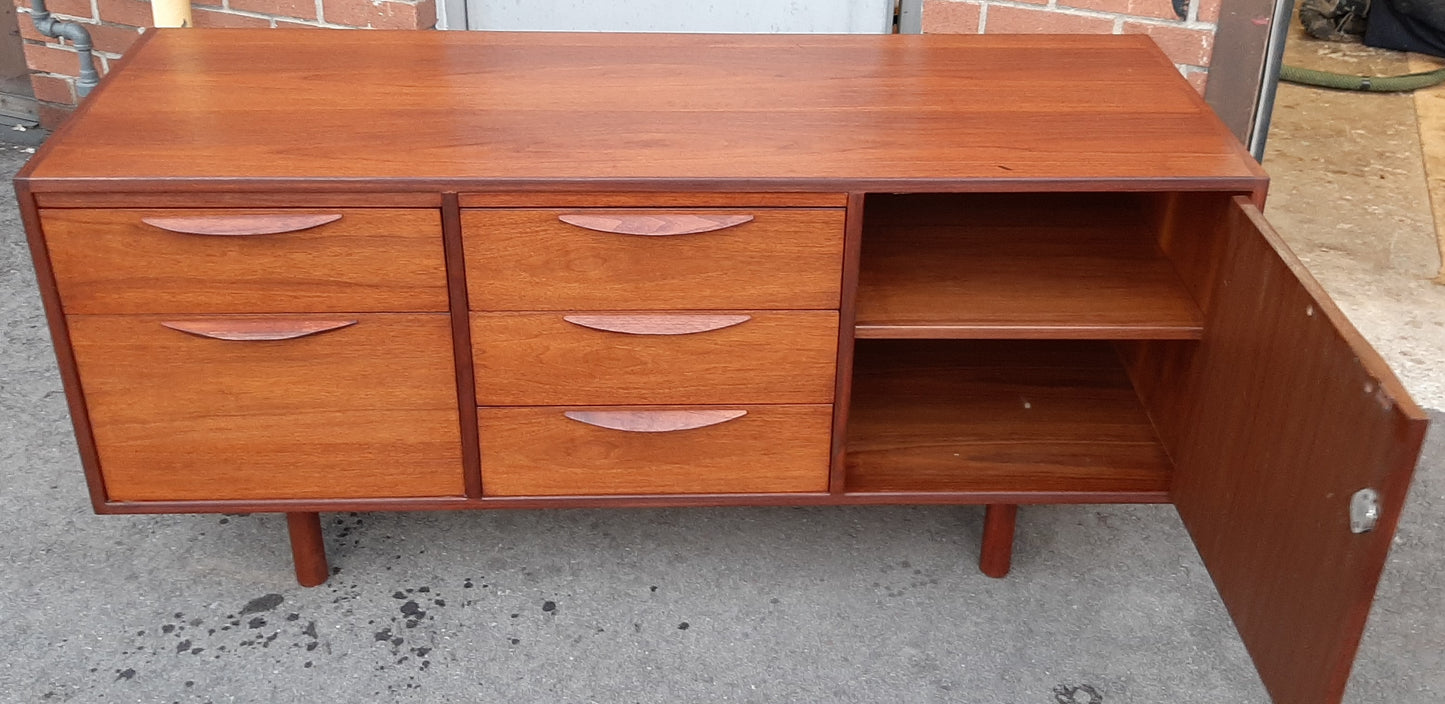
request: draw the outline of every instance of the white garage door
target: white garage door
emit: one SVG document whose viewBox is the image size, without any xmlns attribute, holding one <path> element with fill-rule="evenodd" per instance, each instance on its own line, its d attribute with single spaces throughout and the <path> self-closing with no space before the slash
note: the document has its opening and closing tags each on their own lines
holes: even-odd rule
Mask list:
<svg viewBox="0 0 1445 704">
<path fill-rule="evenodd" d="M 890 33 L 895 0 L 455 0 L 439 2 L 445 27 L 458 29 L 568 31 L 781 33 Z"/>
</svg>

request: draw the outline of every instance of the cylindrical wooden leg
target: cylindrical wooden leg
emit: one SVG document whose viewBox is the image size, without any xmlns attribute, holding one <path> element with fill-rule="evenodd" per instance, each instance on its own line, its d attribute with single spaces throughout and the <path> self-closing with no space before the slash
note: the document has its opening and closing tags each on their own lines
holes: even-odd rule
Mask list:
<svg viewBox="0 0 1445 704">
<path fill-rule="evenodd" d="M 297 581 L 304 587 L 314 587 L 322 584 L 329 578 L 329 568 L 326 556 L 319 514 L 314 512 L 286 513 Z"/>
<path fill-rule="evenodd" d="M 996 504 L 986 506 L 985 520 L 980 561 L 980 569 L 986 575 L 995 578 L 1004 578 L 1010 570 L 1016 519 L 1018 506 L 1010 504 Z"/>
</svg>

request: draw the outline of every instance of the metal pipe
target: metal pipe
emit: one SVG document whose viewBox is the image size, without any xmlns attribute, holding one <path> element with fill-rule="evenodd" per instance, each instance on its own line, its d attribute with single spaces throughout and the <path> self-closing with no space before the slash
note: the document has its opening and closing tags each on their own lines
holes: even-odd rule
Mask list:
<svg viewBox="0 0 1445 704">
<path fill-rule="evenodd" d="M 1294 14 L 1294 0 L 1276 0 L 1263 71 L 1260 92 L 1248 145 L 1249 150 L 1256 160 L 1262 162 L 1278 89 L 1279 78 L 1290 24 Z"/>
<path fill-rule="evenodd" d="M 77 96 L 83 98 L 99 83 L 99 75 L 95 65 L 92 40 L 88 31 L 83 24 L 58 20 L 51 16 L 43 0 L 32 0 L 31 15 L 34 26 L 42 34 L 49 37 L 61 38 L 71 42 L 77 53 L 79 64 L 79 74 L 76 84 Z"/>
</svg>

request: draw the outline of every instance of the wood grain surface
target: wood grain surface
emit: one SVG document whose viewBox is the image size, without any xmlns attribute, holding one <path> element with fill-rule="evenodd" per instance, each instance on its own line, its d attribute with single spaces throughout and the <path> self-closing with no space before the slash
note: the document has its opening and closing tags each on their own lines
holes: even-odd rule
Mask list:
<svg viewBox="0 0 1445 704">
<path fill-rule="evenodd" d="M 835 494 L 824 492 L 669 494 L 554 495 L 526 497 L 489 496 L 478 499 L 459 496 L 418 498 L 162 501 L 107 502 L 100 505 L 98 513 L 124 515 L 174 513 L 340 512 L 363 511 L 392 512 L 564 508 L 605 508 L 750 506 L 974 505 L 1006 503 L 1029 504 L 1170 503 L 1167 491 L 1101 494 L 1086 492 L 979 492 L 912 492 Z"/>
<path fill-rule="evenodd" d="M 306 178 L 418 189 L 584 188 L 590 190 L 709 188 L 716 190 L 930 190 L 971 178 L 979 188 L 1056 181 L 1179 188 L 1253 184 L 1264 177 L 1160 50 L 1145 36 L 1003 36 L 925 35 L 831 36 L 377 32 L 214 30 L 160 30 L 115 73 L 64 137 L 25 174 L 37 189 L 175 190 L 184 179 L 211 180 L 213 188 L 289 187 Z"/>
<path fill-rule="evenodd" d="M 856 335 L 860 338 L 1196 338 L 1202 333 L 1202 315 L 1162 251 L 1146 215 L 1146 197 L 1136 194 L 1012 194 L 988 195 L 870 196 L 866 202 L 857 305 Z"/>
<path fill-rule="evenodd" d="M 113 501 L 173 501 L 458 496 L 464 491 L 449 320 L 445 314 L 353 314 L 358 324 L 321 335 L 285 341 L 237 342 L 207 339 L 166 329 L 158 316 L 70 316 L 68 322 L 108 497 Z"/>
<path fill-rule="evenodd" d="M 440 189 L 431 191 L 407 191 L 372 192 L 362 189 L 343 191 L 318 190 L 321 184 L 295 182 L 284 191 L 200 191 L 175 189 L 163 192 L 113 192 L 107 191 L 73 192 L 61 191 L 36 194 L 35 200 L 41 208 L 236 208 L 248 210 L 259 208 L 438 208 L 441 204 Z"/>
<path fill-rule="evenodd" d="M 473 313 L 471 328 L 478 404 L 483 405 L 550 405 L 831 403 L 834 390 L 838 316 L 834 311 L 751 312 L 748 322 L 690 335 L 638 335 L 594 330 L 569 323 L 561 313 Z"/>
<path fill-rule="evenodd" d="M 297 581 L 301 586 L 312 587 L 321 585 L 329 578 L 330 572 L 325 550 L 324 537 L 318 512 L 292 512 L 286 514 L 290 542 Z"/>
<path fill-rule="evenodd" d="M 1205 314 L 1211 309 L 1219 271 L 1225 260 L 1228 239 L 1225 225 L 1233 215 L 1235 193 L 1175 193 L 1159 194 L 1149 199 L 1148 209 L 1151 230 L 1156 233 L 1160 249 L 1170 261 L 1190 296 Z"/>
<path fill-rule="evenodd" d="M 870 341 L 857 342 L 848 432 L 846 491 L 855 492 L 1071 491 L 1103 494 L 1160 491 L 1170 486 L 1170 463 L 1119 361 L 1108 343 L 1085 341 Z"/>
<path fill-rule="evenodd" d="M 827 491 L 832 408 L 828 405 L 776 405 L 706 409 L 694 407 L 532 408 L 479 408 L 479 419 L 483 464 L 483 485 L 486 496 L 818 492 Z M 577 422 L 566 417 L 567 412 L 634 412 L 707 410 L 746 411 L 745 416 L 697 429 L 655 433 L 626 432 Z"/>
<path fill-rule="evenodd" d="M 980 569 L 988 577 L 999 578 L 1006 577 L 1011 568 L 1011 562 L 1018 509 L 1018 505 L 1008 504 L 991 504 L 986 507 L 983 534 L 979 563 Z"/>
<path fill-rule="evenodd" d="M 600 310 L 834 309 L 838 308 L 845 211 L 841 209 L 799 209 L 755 209 L 752 221 L 719 231 L 672 237 L 638 237 L 597 232 L 568 225 L 557 219 L 570 211 L 548 210 L 465 210 L 461 218 L 466 249 L 470 306 L 475 310 Z"/>
<path fill-rule="evenodd" d="M 26 183 L 16 182 L 16 193 L 20 216 L 25 228 L 26 238 L 34 270 L 51 342 L 55 353 L 59 377 L 64 390 L 68 413 L 74 431 L 79 459 L 85 475 L 88 493 L 93 509 L 100 513 L 108 503 L 100 470 L 86 400 L 80 382 L 69 332 L 39 218 L 39 209 Z"/>
<path fill-rule="evenodd" d="M 1172 497 L 1273 700 L 1282 704 L 1326 704 L 1340 702 L 1425 433 L 1426 419 L 1388 369 L 1245 198 L 1240 197 L 1215 230 L 1221 243 L 1201 248 L 1218 252 L 1203 340 L 1186 347 L 1162 343 L 1132 349 L 1130 361 L 1142 395 L 1176 464 Z M 1368 486 L 1380 492 L 1382 516 L 1375 531 L 1356 535 L 1349 530 L 1350 495 Z"/>
<path fill-rule="evenodd" d="M 225 210 L 132 210 L 42 209 L 41 220 L 65 312 L 73 314 L 162 313 L 240 313 L 378 311 L 447 311 L 448 298 L 439 213 L 436 209 L 346 210 L 340 220 L 300 231 L 253 237 L 211 237 L 171 232 L 141 222 L 144 218 L 161 216 L 194 218 L 236 214 Z"/>
<path fill-rule="evenodd" d="M 446 262 L 453 358 L 456 370 L 456 389 L 465 476 L 466 496 L 478 499 L 481 495 L 480 463 L 477 436 L 475 385 L 466 284 L 465 257 L 462 245 L 459 203 L 457 193 L 447 192 L 442 195 L 442 230 Z"/>
<path fill-rule="evenodd" d="M 832 457 L 829 492 L 836 496 L 842 496 L 845 489 L 846 471 L 846 434 L 852 390 L 857 291 L 864 213 L 865 193 L 849 193 L 845 238 L 841 304 L 839 314 L 838 356 L 835 388 Z"/>
<path fill-rule="evenodd" d="M 551 190 L 546 191 L 494 192 L 463 193 L 458 197 L 463 208 L 666 208 L 671 207 L 690 208 L 845 207 L 848 194 L 836 192 L 799 192 L 777 191 L 768 192 L 644 191 L 604 192 L 590 191 Z"/>
</svg>

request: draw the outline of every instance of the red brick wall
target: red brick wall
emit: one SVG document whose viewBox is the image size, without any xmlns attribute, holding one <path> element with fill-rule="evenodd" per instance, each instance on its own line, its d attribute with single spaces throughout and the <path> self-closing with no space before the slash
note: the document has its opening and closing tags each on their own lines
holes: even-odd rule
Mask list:
<svg viewBox="0 0 1445 704">
<path fill-rule="evenodd" d="M 1170 0 L 925 0 L 922 16 L 924 33 L 1148 33 L 1174 62 L 1184 76 L 1202 93 L 1206 82 L 1221 0 L 1181 0 L 1183 17 Z"/>
<path fill-rule="evenodd" d="M 193 0 L 193 22 L 200 27 L 310 27 L 408 29 L 432 29 L 436 23 L 436 0 Z M 66 42 L 38 34 L 28 14 L 29 0 L 13 0 L 22 13 L 18 18 L 40 112 L 41 125 L 52 129 L 67 116 L 76 103 L 75 85 L 78 63 L 73 47 Z M 95 45 L 97 66 L 103 75 L 152 22 L 151 5 L 145 0 L 47 0 L 47 7 L 56 18 L 85 23 Z"/>
</svg>

